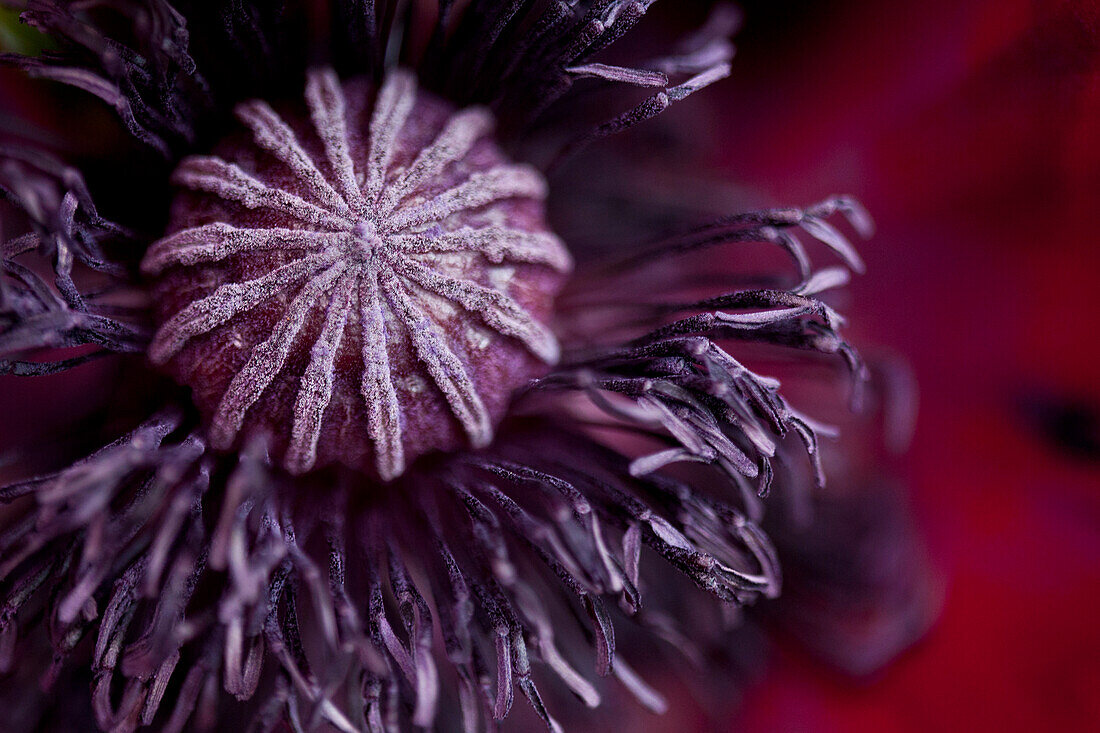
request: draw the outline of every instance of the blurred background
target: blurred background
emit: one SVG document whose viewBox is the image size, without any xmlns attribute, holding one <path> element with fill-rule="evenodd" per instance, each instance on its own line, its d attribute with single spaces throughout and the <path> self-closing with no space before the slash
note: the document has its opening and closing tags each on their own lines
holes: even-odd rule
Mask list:
<svg viewBox="0 0 1100 733">
<path fill-rule="evenodd" d="M 903 465 L 917 515 L 945 589 L 942 614 L 925 639 L 880 672 L 862 680 L 839 677 L 793 649 L 782 650 L 729 731 L 1096 730 L 1100 725 L 1100 629 L 1094 612 L 1100 596 L 1100 352 L 1095 332 L 1100 314 L 1096 286 L 1100 273 L 1100 5 L 1094 2 L 1009 0 L 956 2 L 743 2 L 744 20 L 731 80 L 706 97 L 724 173 L 740 185 L 786 203 L 808 203 L 832 192 L 855 194 L 876 217 L 878 234 L 861 248 L 869 273 L 855 280 L 849 312 L 857 343 L 887 347 L 908 359 L 919 383 L 920 409 L 912 447 Z"/>
<path fill-rule="evenodd" d="M 910 451 L 899 465 L 913 513 L 927 545 L 941 612 L 925 636 L 891 663 L 871 674 L 852 676 L 819 661 L 780 633 L 762 675 L 741 699 L 720 710 L 697 702 L 677 678 L 658 682 L 670 695 L 670 715 L 645 719 L 646 730 L 767 731 L 1100 730 L 1100 454 L 1100 348 L 1097 344 L 1100 194 L 1100 5 L 1086 0 L 967 0 L 807 2 L 747 0 L 731 79 L 694 96 L 678 109 L 710 164 L 705 178 L 724 190 L 715 194 L 769 205 L 808 204 L 836 192 L 856 195 L 879 225 L 876 237 L 860 246 L 869 274 L 856 279 L 843 310 L 851 316 L 853 342 L 906 359 L 919 386 L 919 415 Z M 57 393 L 63 382 L 46 379 L 1 392 L 6 415 L 39 403 L 43 396 L 88 414 L 107 397 L 94 391 L 96 364 L 85 383 Z M 10 75 L 4 75 L 0 121 L 31 121 L 43 137 L 73 121 L 58 120 Z M 696 25 L 711 2 L 671 0 L 651 22 Z M 21 424 L 0 419 L 0 445 L 9 445 Z M 35 433 L 53 435 L 57 425 L 41 424 Z M 7 48 L 28 42 L 3 38 Z"/>
</svg>

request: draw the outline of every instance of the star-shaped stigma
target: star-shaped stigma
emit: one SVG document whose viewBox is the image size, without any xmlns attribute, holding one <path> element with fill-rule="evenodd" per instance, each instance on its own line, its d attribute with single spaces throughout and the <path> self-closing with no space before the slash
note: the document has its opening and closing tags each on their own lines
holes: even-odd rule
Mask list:
<svg viewBox="0 0 1100 733">
<path fill-rule="evenodd" d="M 541 222 L 546 183 L 534 168 L 510 163 L 490 140 L 493 117 L 481 107 L 456 111 L 418 89 L 412 73 L 391 71 L 378 93 L 367 125 L 368 84 L 341 81 L 328 69 L 309 73 L 305 93 L 309 121 L 281 115 L 262 100 L 239 105 L 236 116 L 251 130 L 251 143 L 228 148 L 238 162 L 215 156 L 192 156 L 179 164 L 172 181 L 186 190 L 172 212 L 175 231 L 151 246 L 142 270 L 161 279 L 162 321 L 148 352 L 155 364 L 178 362 L 175 371 L 209 407 L 210 439 L 215 448 L 230 448 L 258 410 L 269 432 L 285 431 L 283 466 L 296 474 L 334 460 L 352 464 L 371 462 L 382 479 L 398 477 L 415 454 L 448 447 L 444 438 L 410 440 L 406 425 L 439 422 L 439 405 L 445 405 L 472 446 L 484 446 L 492 439 L 497 408 L 487 404 L 486 389 L 510 392 L 532 376 L 530 356 L 554 364 L 560 352 L 555 336 L 541 321 L 572 262 L 560 240 Z M 353 447 L 364 426 L 372 448 L 369 462 Z M 358 382 L 357 395 L 342 393 L 350 363 Z"/>
</svg>

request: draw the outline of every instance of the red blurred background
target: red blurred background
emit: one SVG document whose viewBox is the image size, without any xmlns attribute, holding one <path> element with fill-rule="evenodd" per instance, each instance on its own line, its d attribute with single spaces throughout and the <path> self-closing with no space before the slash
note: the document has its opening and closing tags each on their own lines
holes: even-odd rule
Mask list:
<svg viewBox="0 0 1100 733">
<path fill-rule="evenodd" d="M 806 203 L 833 192 L 856 194 L 879 224 L 876 237 L 861 247 L 869 273 L 856 281 L 851 305 L 857 341 L 890 347 L 911 361 L 920 387 L 920 415 L 907 469 L 916 507 L 946 588 L 944 611 L 926 639 L 871 680 L 848 680 L 814 665 L 793 649 L 784 650 L 730 731 L 1100 730 L 1100 450 L 1100 347 L 1093 332 L 1100 316 L 1096 287 L 1100 272 L 1100 5 L 1090 2 L 1007 0 L 932 2 L 748 3 L 732 80 L 708 99 L 723 142 L 721 168 L 732 178 L 781 202 Z"/>
</svg>

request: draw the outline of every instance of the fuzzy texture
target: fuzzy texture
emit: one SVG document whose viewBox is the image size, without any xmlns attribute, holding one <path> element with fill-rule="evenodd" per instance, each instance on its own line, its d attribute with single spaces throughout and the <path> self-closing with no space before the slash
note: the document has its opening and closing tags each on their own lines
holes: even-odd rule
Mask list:
<svg viewBox="0 0 1100 733">
<path fill-rule="evenodd" d="M 494 126 L 490 113 L 478 107 L 454 112 L 444 103 L 417 91 L 415 77 L 400 69 L 388 75 L 371 112 L 366 101 L 373 94 L 366 82 L 341 84 L 331 71 L 311 71 L 305 93 L 312 130 L 283 119 L 263 101 L 239 105 L 236 115 L 252 130 L 249 142 L 223 145 L 237 162 L 214 156 L 187 157 L 172 175 L 177 185 L 207 194 L 177 199 L 168 236 L 153 244 L 142 263 L 147 275 L 163 275 L 156 288 L 162 323 L 148 350 L 154 363 L 172 362 L 172 372 L 193 389 L 197 404 L 209 414 L 212 446 L 228 450 L 239 435 L 270 434 L 286 469 L 296 474 L 336 461 L 392 479 L 403 473 L 408 463 L 426 451 L 488 445 L 512 391 L 559 357 L 559 343 L 543 323 L 571 261 L 563 245 L 542 223 L 545 183 L 536 169 L 507 163 L 486 136 Z"/>
<path fill-rule="evenodd" d="M 774 546 L 760 527 L 769 493 L 802 499 L 823 478 L 818 438 L 835 434 L 791 405 L 777 380 L 746 360 L 762 351 L 796 363 L 842 365 L 860 386 L 867 370 L 839 332 L 844 320 L 822 299 L 862 266 L 838 220 L 866 234 L 870 223 L 857 204 L 841 196 L 807 208 L 770 210 L 668 226 L 610 252 L 572 251 L 578 267 L 556 307 L 554 336 L 545 333 L 550 282 L 515 311 L 488 313 L 463 285 L 446 285 L 414 262 L 459 247 L 477 248 L 479 257 L 538 268 L 553 281 L 568 262 L 530 211 L 501 239 L 467 233 L 460 208 L 479 194 L 509 220 L 542 196 L 542 174 L 568 206 L 569 186 L 554 188 L 553 170 L 585 164 L 586 145 L 636 126 L 728 72 L 734 16 L 725 6 L 676 47 L 623 66 L 595 60 L 639 21 L 652 3 L 633 0 L 439 2 L 428 23 L 397 2 L 334 2 L 328 15 L 281 10 L 273 4 L 30 0 L 25 18 L 55 39 L 57 50 L 41 57 L 8 59 L 34 75 L 65 81 L 109 102 L 133 137 L 167 160 L 146 179 L 109 180 L 97 193 L 125 192 L 126 229 L 101 220 L 79 175 L 54 159 L 3 151 L 4 190 L 30 225 L 5 244 L 0 294 L 0 371 L 41 375 L 80 363 L 58 349 L 82 344 L 92 354 L 143 351 L 157 361 L 201 363 L 197 342 L 220 333 L 210 300 L 228 284 L 289 270 L 299 283 L 239 353 L 245 374 L 252 354 L 285 350 L 284 333 L 301 328 L 300 369 L 317 371 L 270 404 L 301 407 L 280 436 L 235 424 L 251 397 L 222 364 L 202 421 L 190 402 L 135 364 L 134 407 L 114 406 L 115 422 L 130 425 L 86 458 L 0 487 L 0 499 L 20 507 L 0 536 L 0 669 L 21 673 L 44 648 L 43 683 L 63 685 L 81 668 L 91 675 L 91 710 L 104 731 L 220 729 L 246 719 L 258 730 L 391 731 L 416 725 L 475 731 L 506 717 L 518 692 L 552 731 L 577 702 L 592 708 L 622 688 L 654 712 L 666 703 L 616 641 L 616 623 L 664 639 L 698 659 L 714 598 L 727 625 L 741 620 L 741 607 L 778 595 L 783 581 Z M 361 338 L 345 360 L 335 345 L 354 342 L 353 312 L 379 330 L 431 332 L 398 280 L 436 289 L 492 326 L 523 358 L 558 361 L 513 396 L 493 441 L 474 450 L 424 436 L 405 409 L 401 439 L 407 463 L 413 440 L 446 450 L 400 472 L 394 404 L 381 377 L 381 341 Z M 453 112 L 481 102 L 500 122 L 495 141 L 514 159 L 535 162 L 540 176 L 491 154 L 476 188 L 445 176 L 438 185 L 458 193 L 402 204 L 402 186 L 426 186 L 435 160 L 428 131 L 415 147 L 403 147 L 394 113 L 410 103 L 412 77 L 392 70 L 399 60 L 447 103 L 422 101 L 442 130 L 448 119 L 477 123 L 479 112 Z M 313 407 L 342 380 L 367 409 L 367 434 L 384 445 L 371 462 L 392 484 L 348 468 L 292 474 L 307 467 L 322 415 Z M 436 336 L 384 352 L 433 377 L 452 420 L 478 445 L 487 443 L 490 424 L 461 385 L 448 392 Z M 795 266 L 737 279 L 690 266 L 700 250 L 751 242 L 781 246 Z M 368 138 L 392 144 L 362 144 L 365 169 L 345 166 L 337 91 L 351 106 L 353 84 L 378 85 L 386 78 Z M 216 157 L 186 158 L 225 140 L 233 108 L 255 133 L 254 143 L 226 142 L 230 152 L 262 146 L 281 168 L 280 190 Z M 241 206 L 276 207 L 277 246 L 304 245 L 280 264 L 247 230 Z M 156 233 L 141 233 L 143 184 L 163 192 L 172 169 L 191 195 L 170 215 L 163 195 Z M 419 256 L 384 258 L 393 279 L 370 273 L 385 234 Z M 802 241 L 806 235 L 834 251 L 846 266 L 815 267 Z M 144 255 L 147 271 L 163 273 L 153 298 L 127 267 Z M 18 710 L 25 719 L 49 719 L 49 707 L 30 694 Z M 307 83 L 307 114 L 275 114 L 279 101 L 298 98 Z M 391 306 L 362 316 L 376 281 Z M 320 56 L 351 82 L 308 72 Z M 261 273 L 225 268 L 246 249 Z M 266 360 L 251 389 L 283 377 Z M 309 322 L 295 320 L 323 292 L 326 305 Z M 490 390 L 504 403 L 520 369 Z M 358 213 L 365 204 L 392 208 L 369 223 Z M 215 220 L 191 219 L 216 204 L 226 208 Z M 92 287 L 69 274 L 75 257 Z M 145 323 L 161 323 L 152 344 Z"/>
</svg>

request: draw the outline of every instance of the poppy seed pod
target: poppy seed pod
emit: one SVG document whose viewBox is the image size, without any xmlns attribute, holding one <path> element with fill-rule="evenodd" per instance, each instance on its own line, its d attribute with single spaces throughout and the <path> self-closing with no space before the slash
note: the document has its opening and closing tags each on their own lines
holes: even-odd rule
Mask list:
<svg viewBox="0 0 1100 733">
<path fill-rule="evenodd" d="M 544 224 L 545 181 L 535 168 L 508 163 L 489 138 L 494 118 L 483 108 L 454 111 L 443 102 L 419 91 L 410 72 L 393 70 L 376 96 L 366 82 L 341 85 L 332 71 L 310 71 L 306 91 L 309 117 L 285 120 L 263 101 L 239 105 L 237 115 L 252 130 L 250 139 L 225 145 L 227 155 L 186 157 L 172 176 L 187 191 L 175 201 L 168 236 L 153 244 L 142 263 L 147 275 L 161 276 L 156 287 L 161 324 L 148 352 L 154 363 L 168 363 L 210 417 L 211 444 L 220 449 L 232 447 L 239 433 L 267 432 L 292 474 L 337 461 L 391 480 L 404 472 L 407 463 L 426 451 L 487 445 L 514 389 L 559 360 L 559 342 L 544 324 L 571 260 L 563 244 Z"/>
</svg>

